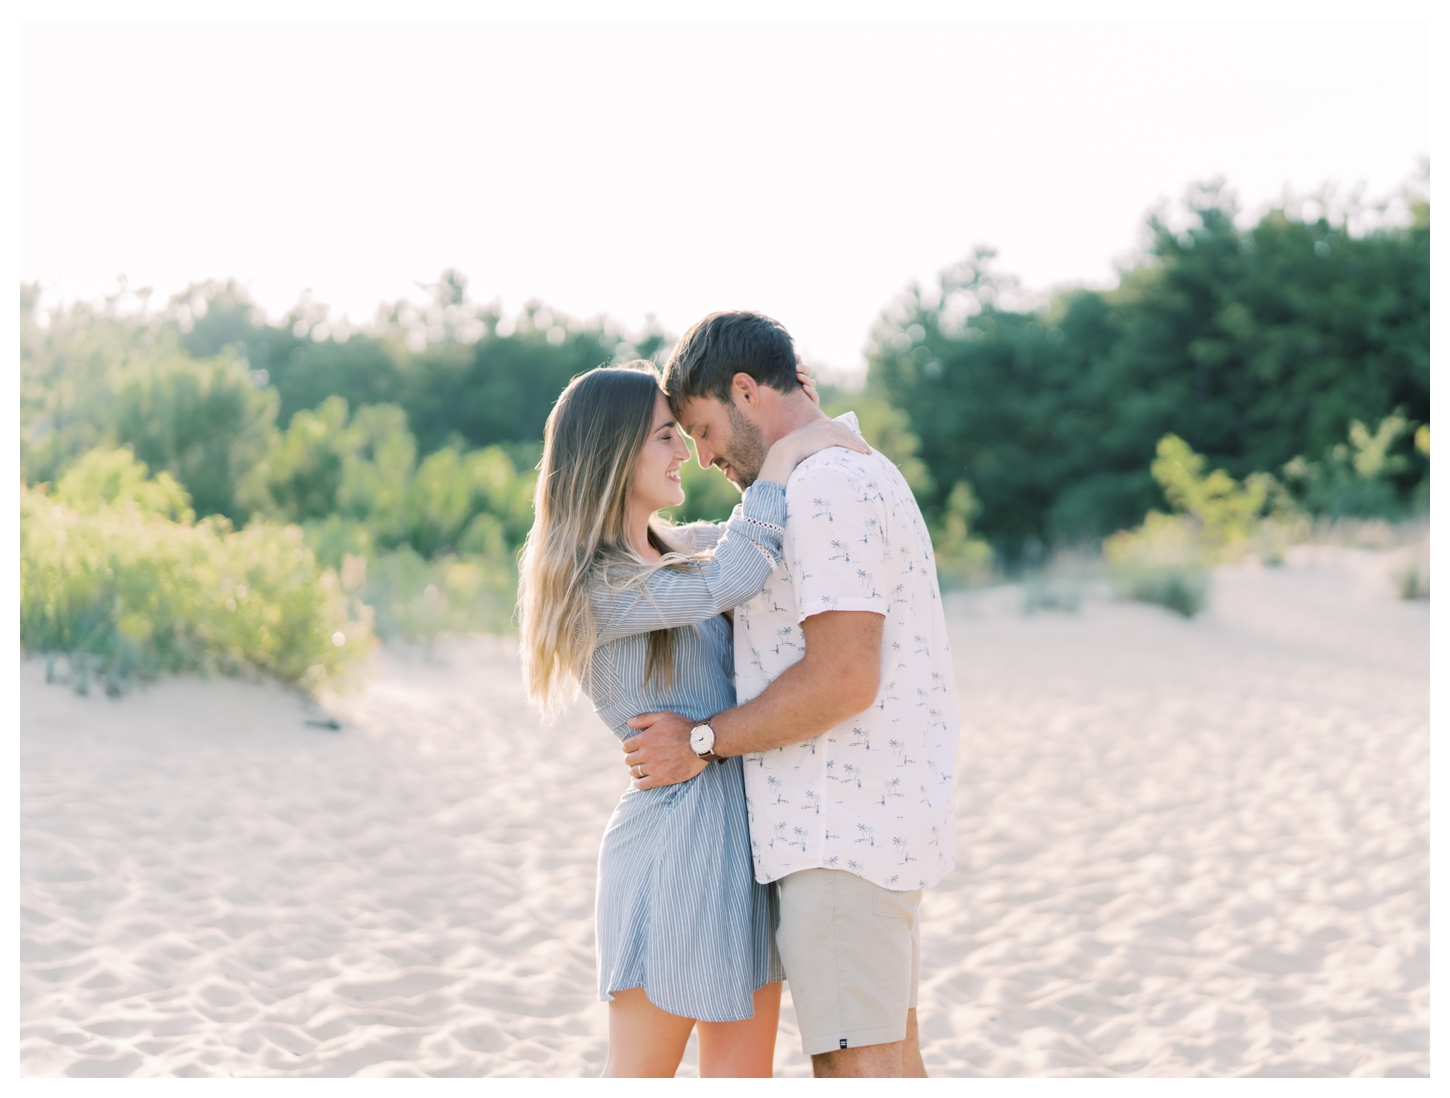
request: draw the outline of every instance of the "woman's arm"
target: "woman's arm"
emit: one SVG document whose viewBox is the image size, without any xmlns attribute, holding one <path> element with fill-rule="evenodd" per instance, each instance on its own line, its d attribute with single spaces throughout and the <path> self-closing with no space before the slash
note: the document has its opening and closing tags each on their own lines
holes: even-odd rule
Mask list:
<svg viewBox="0 0 1450 1098">
<path fill-rule="evenodd" d="M 669 534 L 689 552 L 700 552 L 715 547 L 726 529 L 727 522 L 720 522 L 705 520 L 700 520 L 671 528 Z"/>
<path fill-rule="evenodd" d="M 713 556 L 682 569 L 664 568 L 654 571 L 645 582 L 614 590 L 597 581 L 592 593 L 598 641 L 700 622 L 744 602 L 759 592 L 780 560 L 785 518 L 785 491 L 782 483 L 760 480 L 750 487 L 724 527 Z"/>
<path fill-rule="evenodd" d="M 870 447 L 846 425 L 823 417 L 784 436 L 770 447 L 756 479 L 726 525 L 712 558 L 687 568 L 660 568 L 643 582 L 614 589 L 596 581 L 591 597 L 596 609 L 597 641 L 700 622 L 746 601 L 760 591 L 779 562 L 785 522 L 785 482 L 801 461 L 827 447 L 838 446 L 869 453 Z"/>
</svg>

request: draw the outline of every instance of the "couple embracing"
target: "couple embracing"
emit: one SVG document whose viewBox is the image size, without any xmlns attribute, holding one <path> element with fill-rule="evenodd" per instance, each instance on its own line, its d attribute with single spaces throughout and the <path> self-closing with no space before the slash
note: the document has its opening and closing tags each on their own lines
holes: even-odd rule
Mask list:
<svg viewBox="0 0 1450 1098">
<path fill-rule="evenodd" d="M 647 362 L 590 371 L 571 382 L 548 417 L 532 528 L 521 563 L 521 652 L 529 693 L 545 711 L 556 710 L 579 684 L 622 744 L 632 779 L 606 827 L 599 859 L 596 923 L 600 999 L 610 1002 L 607 1076 L 672 1076 L 696 1027 L 702 1076 L 771 1076 L 783 978 L 789 978 L 803 1046 L 817 1076 L 923 1076 L 916 1029 L 920 896 L 954 864 L 952 776 L 959 728 L 954 681 L 931 544 L 911 491 L 894 464 L 865 444 L 852 414 L 829 420 L 783 326 L 757 313 L 712 314 L 685 333 L 660 380 Z M 690 455 L 684 436 L 693 439 L 700 464 L 718 466 L 744 494 L 728 522 L 670 525 L 656 513 L 684 501 L 678 471 Z"/>
</svg>

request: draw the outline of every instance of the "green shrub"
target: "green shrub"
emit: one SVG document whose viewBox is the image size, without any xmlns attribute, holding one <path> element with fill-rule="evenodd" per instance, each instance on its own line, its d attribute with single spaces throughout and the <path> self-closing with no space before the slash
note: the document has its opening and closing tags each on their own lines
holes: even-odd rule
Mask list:
<svg viewBox="0 0 1450 1098">
<path fill-rule="evenodd" d="M 1309 539 L 1315 526 L 1308 516 L 1301 512 L 1284 509 L 1276 509 L 1258 521 L 1241 547 L 1247 553 L 1255 554 L 1263 564 L 1276 567 L 1283 565 L 1288 549 Z"/>
<path fill-rule="evenodd" d="M 1175 510 L 1189 517 L 1196 531 L 1202 552 L 1209 562 L 1221 560 L 1252 532 L 1276 485 L 1273 478 L 1264 474 L 1251 474 L 1242 486 L 1222 469 L 1203 474 L 1205 459 L 1177 436 L 1168 433 L 1157 444 L 1157 456 L 1149 469 Z"/>
<path fill-rule="evenodd" d="M 1204 550 L 1197 526 L 1189 515 L 1166 515 L 1151 510 L 1140 528 L 1117 533 L 1104 541 L 1103 552 L 1112 569 L 1113 578 L 1121 594 L 1132 599 L 1162 605 L 1187 617 L 1195 616 L 1206 604 L 1209 582 Z"/>
<path fill-rule="evenodd" d="M 343 576 L 374 610 L 377 633 L 387 642 L 400 641 L 431 645 L 441 633 L 510 632 L 517 590 L 517 570 L 511 557 L 449 555 L 429 562 L 407 545 L 393 552 L 384 553 L 371 560 L 352 555 L 343 559 Z"/>
<path fill-rule="evenodd" d="M 189 524 L 194 518 L 188 494 L 165 470 L 148 480 L 146 465 L 136 459 L 129 449 L 112 450 L 96 449 L 81 456 L 57 485 L 53 496 L 54 502 L 78 512 L 91 513 L 102 508 L 133 508 L 142 515 L 159 517 Z"/>
<path fill-rule="evenodd" d="M 1083 593 L 1080 585 L 1061 577 L 1044 573 L 1033 575 L 1023 583 L 1023 613 L 1029 615 L 1044 611 L 1056 611 L 1075 614 L 1080 608 Z"/>
<path fill-rule="evenodd" d="M 992 574 L 993 554 L 988 542 L 972 535 L 969 524 L 981 509 L 970 484 L 965 481 L 958 481 L 948 496 L 939 526 L 932 532 L 933 549 L 940 583 L 949 586 L 972 586 L 986 581 Z"/>
<path fill-rule="evenodd" d="M 1169 433 L 1159 440 L 1150 472 L 1178 513 L 1169 516 L 1150 509 L 1141 527 L 1118 533 L 1105 540 L 1102 547 L 1119 591 L 1127 597 L 1166 606 L 1190 618 L 1206 605 L 1209 583 L 1208 568 L 1252 547 L 1260 549 L 1269 561 L 1278 563 L 1290 539 L 1305 526 L 1303 517 L 1279 483 L 1266 473 L 1251 473 L 1241 484 L 1221 469 L 1205 473 L 1205 459 L 1178 436 Z"/>
<path fill-rule="evenodd" d="M 79 456 L 98 447 L 129 447 L 151 470 L 168 472 L 182 485 L 199 515 L 223 514 L 240 524 L 259 506 L 257 468 L 272 441 L 278 399 L 230 348 L 211 358 L 192 358 L 178 342 L 177 332 L 154 316 L 118 316 L 109 301 L 103 312 L 81 304 L 44 310 L 45 325 L 36 322 L 39 288 L 22 286 L 20 356 L 20 439 L 22 478 L 29 484 L 56 481 Z"/>
<path fill-rule="evenodd" d="M 507 548 L 521 544 L 532 521 L 533 475 L 519 475 L 505 452 L 496 446 L 462 453 L 449 447 L 431 454 L 419 464 L 407 489 L 404 506 L 406 543 L 426 557 L 435 557 L 455 549 L 504 556 Z"/>
<path fill-rule="evenodd" d="M 270 446 L 278 402 L 275 392 L 258 387 L 248 370 L 229 354 L 207 360 L 194 360 L 177 350 L 159 350 L 117 371 L 111 380 L 110 409 L 115 445 L 128 446 L 150 469 L 169 471 L 187 491 L 199 515 L 221 514 L 241 524 L 263 503 L 256 470 Z"/>
<path fill-rule="evenodd" d="M 1410 455 L 1391 452 L 1403 436 L 1410 435 L 1414 449 L 1428 458 L 1429 439 L 1428 424 L 1412 432 L 1406 418 L 1398 413 L 1383 418 L 1373 433 L 1360 420 L 1351 420 L 1346 441 L 1327 448 L 1320 461 L 1309 461 L 1298 455 L 1282 468 L 1286 480 L 1298 494 L 1307 510 L 1330 519 L 1378 517 L 1397 518 L 1423 507 L 1428 503 L 1428 472 L 1423 482 L 1424 492 L 1412 493 L 1408 506 L 1401 502 L 1393 479 L 1410 467 Z"/>
<path fill-rule="evenodd" d="M 1394 577 L 1399 597 L 1404 600 L 1430 600 L 1430 558 L 1427 552 L 1403 567 Z"/>
<path fill-rule="evenodd" d="M 1102 588 L 1108 578 L 1099 542 L 1091 542 L 1055 549 L 1042 568 L 1026 572 L 1022 578 L 1023 598 L 1022 611 L 1029 615 L 1043 611 L 1076 613 L 1084 600 Z"/>
<path fill-rule="evenodd" d="M 334 514 L 321 519 L 301 523 L 305 541 L 321 567 L 339 570 L 348 554 L 370 559 L 376 553 L 372 530 L 365 522 Z"/>
<path fill-rule="evenodd" d="M 498 445 L 464 452 L 447 446 L 418 461 L 417 447 L 401 408 L 394 405 L 363 405 L 349 418 L 347 402 L 331 396 L 314 411 L 300 410 L 270 450 L 263 471 L 273 517 L 305 523 L 311 540 L 329 564 L 342 551 L 369 553 L 373 546 L 386 550 L 406 545 L 427 559 L 453 552 L 499 556 L 521 544 L 532 521 L 533 471 L 518 472 L 508 453 Z"/>
<path fill-rule="evenodd" d="M 273 514 L 288 521 L 299 522 L 328 516 L 336 510 L 347 454 L 343 440 L 348 414 L 348 403 L 340 397 L 331 397 L 320 404 L 315 411 L 301 410 L 294 415 L 286 430 L 275 435 L 260 474 L 266 486 L 266 504 Z"/>
<path fill-rule="evenodd" d="M 29 652 L 71 655 L 84 674 L 87 668 L 105 677 L 112 689 L 126 676 L 150 678 L 167 671 L 256 669 L 311 690 L 338 680 L 366 654 L 372 639 L 367 609 L 341 592 L 335 572 L 320 569 L 299 528 L 260 523 L 236 532 L 224 517 L 193 522 L 185 493 L 165 473 L 149 480 L 146 467 L 124 451 L 95 451 L 80 458 L 52 492 L 21 487 L 21 644 Z"/>
<path fill-rule="evenodd" d="M 448 446 L 418 461 L 416 445 L 402 410 L 394 405 L 363 405 L 350 418 L 345 401 L 334 396 L 312 411 L 299 411 L 269 456 L 266 473 L 276 514 L 301 520 L 307 543 L 323 566 L 341 571 L 344 588 L 371 608 L 380 637 L 430 645 L 440 632 L 509 631 L 518 578 L 512 556 L 532 521 L 533 470 L 518 471 L 508 452 L 498 445 L 466 452 Z"/>
</svg>

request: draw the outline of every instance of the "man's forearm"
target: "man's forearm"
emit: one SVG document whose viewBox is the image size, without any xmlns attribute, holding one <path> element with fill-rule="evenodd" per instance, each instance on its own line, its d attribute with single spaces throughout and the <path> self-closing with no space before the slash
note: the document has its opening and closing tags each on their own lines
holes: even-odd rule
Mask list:
<svg viewBox="0 0 1450 1098">
<path fill-rule="evenodd" d="M 808 740 L 873 705 L 879 685 L 884 615 L 866 611 L 833 611 L 807 617 L 801 626 L 805 641 L 805 656 L 770 683 L 760 695 L 748 703 L 712 716 L 710 723 L 715 732 L 715 754 L 726 757 L 773 749 Z M 624 741 L 625 761 L 634 777 L 635 788 L 646 789 L 690 780 L 702 765 L 689 743 L 693 720 L 672 711 L 639 714 L 627 723 L 640 733 Z"/>
<path fill-rule="evenodd" d="M 757 698 L 713 717 L 710 723 L 716 734 L 715 753 L 727 757 L 778 748 L 810 739 L 873 705 L 878 688 L 882 616 L 868 613 L 834 613 L 806 619 L 806 656 L 784 671 Z"/>
<path fill-rule="evenodd" d="M 833 706 L 809 680 L 805 662 L 801 661 L 788 669 L 755 699 L 717 715 L 710 722 L 716 734 L 715 753 L 728 757 L 773 749 L 810 739 L 864 708 L 839 709 L 839 704 Z"/>
</svg>

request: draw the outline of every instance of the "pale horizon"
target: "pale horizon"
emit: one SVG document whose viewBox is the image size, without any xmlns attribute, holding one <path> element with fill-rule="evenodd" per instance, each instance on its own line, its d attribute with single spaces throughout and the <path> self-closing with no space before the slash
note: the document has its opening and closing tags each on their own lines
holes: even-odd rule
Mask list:
<svg viewBox="0 0 1450 1098">
<path fill-rule="evenodd" d="M 470 298 L 514 312 L 533 299 L 580 320 L 601 316 L 637 332 L 651 315 L 672 336 L 717 308 L 756 308 L 785 322 L 810 360 L 844 376 L 859 372 L 873 320 L 914 281 L 926 287 L 980 244 L 997 248 L 996 266 L 1034 296 L 1068 284 L 1108 286 L 1141 245 L 1147 211 L 1178 202 L 1190 184 L 1221 176 L 1249 216 L 1328 183 L 1372 199 L 1389 197 L 1429 159 L 1431 38 L 1400 24 L 917 24 L 409 24 L 24 24 L 16 76 L 29 93 L 21 119 L 20 279 L 41 282 L 47 301 L 100 300 L 124 272 L 132 288 L 151 287 L 157 304 L 194 281 L 235 278 L 275 320 L 306 291 L 357 326 L 451 267 L 468 276 Z"/>
</svg>

